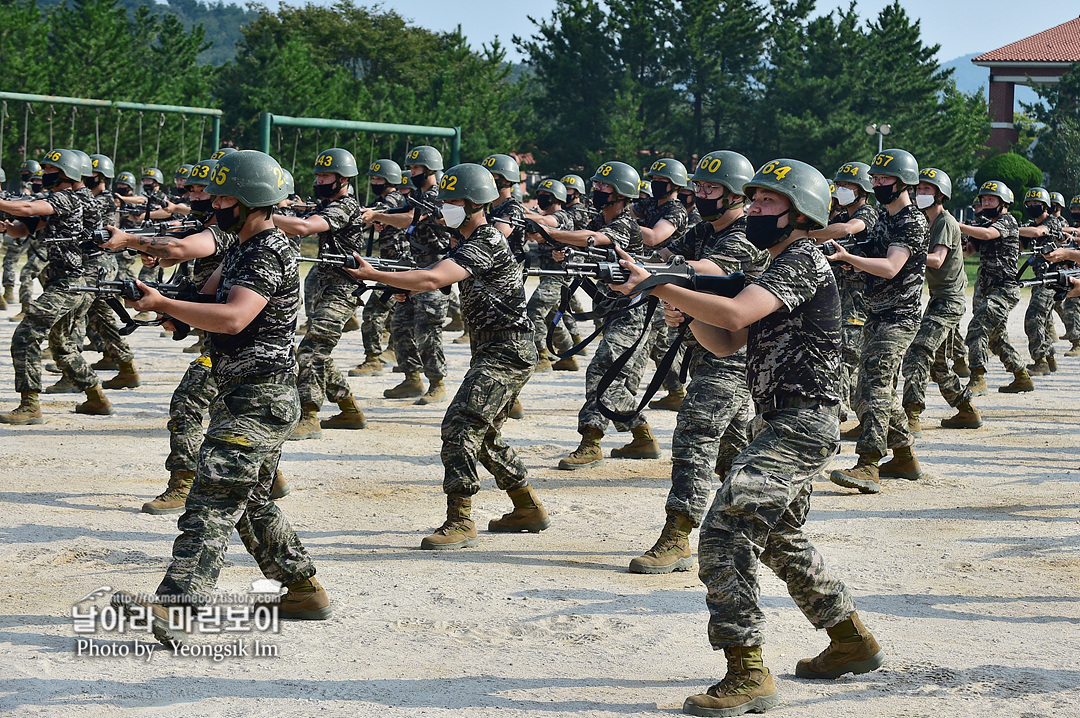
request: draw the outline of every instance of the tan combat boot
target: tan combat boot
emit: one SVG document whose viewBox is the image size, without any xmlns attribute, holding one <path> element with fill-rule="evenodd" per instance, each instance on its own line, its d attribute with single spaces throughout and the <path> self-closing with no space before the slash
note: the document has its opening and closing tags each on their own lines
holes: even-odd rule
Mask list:
<svg viewBox="0 0 1080 718">
<path fill-rule="evenodd" d="M 1026 369 L 1030 377 L 1031 376 L 1043 376 L 1049 374 L 1051 371 L 1047 361 L 1045 358 L 1041 358 L 1032 363 L 1034 364 L 1027 365 Z"/>
<path fill-rule="evenodd" d="M 507 533 L 528 532 L 537 533 L 547 528 L 550 524 L 550 519 L 546 510 L 533 489 L 529 484 L 522 488 L 511 490 L 507 492 L 513 504 L 514 508 L 512 512 L 504 514 L 501 518 L 489 520 L 488 532 Z"/>
<path fill-rule="evenodd" d="M 967 388 L 970 390 L 973 396 L 983 396 L 989 394 L 989 390 L 985 380 L 985 368 L 979 367 L 970 369 L 970 380 Z"/>
<path fill-rule="evenodd" d="M 860 454 L 854 468 L 842 470 L 833 470 L 830 474 L 830 481 L 840 486 L 856 489 L 865 494 L 873 494 L 880 493 L 881 488 L 878 464 L 880 456 L 873 454 Z"/>
<path fill-rule="evenodd" d="M 60 379 L 54 384 L 45 388 L 45 393 L 48 394 L 73 393 L 81 393 L 69 379 L 66 375 L 62 375 Z"/>
<path fill-rule="evenodd" d="M 379 356 L 380 360 L 383 364 L 392 366 L 397 363 L 396 356 L 395 352 L 391 349 L 387 349 Z"/>
<path fill-rule="evenodd" d="M 383 373 L 383 363 L 379 354 L 367 354 L 363 363 L 359 364 L 348 372 L 349 376 L 381 376 Z"/>
<path fill-rule="evenodd" d="M 84 390 L 88 400 L 79 404 L 75 408 L 76 413 L 91 415 L 111 415 L 113 412 L 111 404 L 103 392 L 100 384 L 99 384 Z"/>
<path fill-rule="evenodd" d="M 843 440 L 858 441 L 861 437 L 863 429 L 861 421 L 857 425 L 847 430 L 841 432 L 840 437 Z"/>
<path fill-rule="evenodd" d="M 271 488 L 270 499 L 275 500 L 283 498 L 291 492 L 291 488 L 281 470 L 277 468 Z"/>
<path fill-rule="evenodd" d="M 760 646 L 733 646 L 724 648 L 727 664 L 727 673 L 721 681 L 708 689 L 706 693 L 688 697 L 683 704 L 683 713 L 699 716 L 735 716 L 750 713 L 763 713 L 779 704 L 779 698 L 772 674 L 763 665 Z"/>
<path fill-rule="evenodd" d="M 449 550 L 476 546 L 478 542 L 475 524 L 471 518 L 471 496 L 463 494 L 447 494 L 447 518 L 443 525 L 432 534 L 424 538 L 421 543 L 420 548 L 426 550 Z"/>
<path fill-rule="evenodd" d="M 924 407 L 912 404 L 904 407 L 905 414 L 907 418 L 909 433 L 916 437 L 922 437 L 921 411 Z"/>
<path fill-rule="evenodd" d="M 638 459 L 656 459 L 661 457 L 660 447 L 654 436 L 648 423 L 644 423 L 632 429 L 632 441 L 624 446 L 611 450 L 611 458 Z"/>
<path fill-rule="evenodd" d="M 143 601 L 134 595 L 123 591 L 118 591 L 111 596 L 110 603 L 113 608 L 134 618 L 141 624 L 145 624 L 148 615 L 152 634 L 160 643 L 171 649 L 175 649 L 185 644 L 188 638 L 187 634 L 178 626 L 187 625 L 187 621 L 182 617 L 176 616 L 176 620 L 172 620 L 169 608 L 161 604 Z M 178 610 L 188 611 L 182 607 Z"/>
<path fill-rule="evenodd" d="M 343 326 L 342 332 L 346 333 L 359 330 L 361 325 L 355 314 L 353 314 L 346 322 Z"/>
<path fill-rule="evenodd" d="M 21 396 L 20 404 L 11 412 L 0 414 L 0 423 L 15 425 L 35 425 L 44 423 L 37 392 L 23 392 Z"/>
<path fill-rule="evenodd" d="M 8 303 L 6 295 L 0 295 L 0 311 L 8 309 Z"/>
<path fill-rule="evenodd" d="M 171 472 L 166 490 L 154 499 L 143 504 L 141 512 L 151 514 L 173 514 L 182 513 L 185 509 L 186 500 L 194 479 L 195 472 L 188 470 L 175 470 Z"/>
<path fill-rule="evenodd" d="M 508 418 L 518 420 L 525 418 L 526 413 L 519 396 L 515 398 L 514 402 L 508 412 Z"/>
<path fill-rule="evenodd" d="M 22 303 L 20 312 L 16 314 L 9 318 L 9 322 L 21 322 L 26 316 L 29 310 L 30 304 L 28 303 Z"/>
<path fill-rule="evenodd" d="M 999 393 L 1023 393 L 1033 391 L 1035 387 L 1030 375 L 1024 368 L 1014 373 L 1014 380 L 1009 384 L 998 388 Z"/>
<path fill-rule="evenodd" d="M 366 417 L 358 405 L 354 397 L 350 396 L 337 403 L 341 413 L 320 422 L 321 428 L 358 430 L 366 427 Z"/>
<path fill-rule="evenodd" d="M 642 556 L 632 559 L 629 565 L 629 572 L 640 574 L 666 574 L 675 571 L 688 571 L 694 566 L 688 537 L 693 529 L 693 522 L 689 517 L 681 513 L 668 510 L 666 523 L 656 544 Z"/>
<path fill-rule="evenodd" d="M 450 313 L 450 322 L 444 327 L 444 331 L 464 331 L 466 327 L 465 326 L 462 315 L 460 311 L 455 311 Z"/>
<path fill-rule="evenodd" d="M 562 470 L 575 470 L 600 465 L 604 463 L 603 453 L 600 442 L 603 437 L 603 432 L 593 427 L 586 426 L 581 430 L 582 438 L 578 448 L 566 458 L 559 461 L 558 468 Z"/>
<path fill-rule="evenodd" d="M 415 398 L 424 395 L 424 387 L 419 372 L 411 372 L 406 375 L 406 379 L 399 384 L 383 392 L 385 398 L 397 399 L 400 398 Z"/>
<path fill-rule="evenodd" d="M 541 352 L 534 368 L 534 373 L 543 373 L 552 371 L 553 367 L 552 363 L 546 352 Z"/>
<path fill-rule="evenodd" d="M 966 358 L 959 358 L 954 361 L 952 367 L 955 374 L 961 378 L 967 378 L 971 376 L 971 371 L 968 365 Z"/>
<path fill-rule="evenodd" d="M 657 410 L 679 411 L 686 396 L 686 392 L 685 388 L 681 388 L 673 392 L 669 392 L 666 396 L 660 399 L 649 402 L 650 408 Z"/>
<path fill-rule="evenodd" d="M 572 344 L 571 346 L 577 346 L 583 341 L 583 337 L 579 334 L 571 334 Z M 577 354 L 584 357 L 588 355 L 588 347 L 583 347 Z"/>
<path fill-rule="evenodd" d="M 15 303 L 14 286 L 6 286 L 4 290 L 4 299 L 9 303 Z"/>
<path fill-rule="evenodd" d="M 572 371 L 574 372 L 579 371 L 579 366 L 574 356 L 562 358 L 552 364 L 552 369 L 555 371 Z"/>
<path fill-rule="evenodd" d="M 279 617 L 283 619 L 304 620 L 324 620 L 330 617 L 332 610 L 330 600 L 326 592 L 313 575 L 312 577 L 287 584 L 287 593 L 281 597 L 279 607 Z"/>
<path fill-rule="evenodd" d="M 452 343 L 457 344 L 470 344 L 471 340 L 469 332 L 467 326 L 462 335 L 454 339 Z"/>
<path fill-rule="evenodd" d="M 957 414 L 951 417 L 940 420 L 942 428 L 957 429 L 974 429 L 979 428 L 982 424 L 981 416 L 975 407 L 969 402 L 965 402 L 956 406 Z"/>
<path fill-rule="evenodd" d="M 1051 355 L 1046 358 L 1047 365 L 1050 372 L 1053 373 L 1057 371 L 1058 367 L 1055 355 Z"/>
<path fill-rule="evenodd" d="M 118 362 L 119 369 L 119 373 L 113 378 L 102 383 L 103 388 L 112 390 L 112 389 L 135 388 L 140 386 L 140 377 L 134 366 L 133 361 Z"/>
<path fill-rule="evenodd" d="M 1064 355 L 1068 357 L 1073 357 L 1080 356 L 1080 339 L 1073 339 L 1070 349 L 1064 352 Z"/>
<path fill-rule="evenodd" d="M 447 392 L 445 384 L 443 380 L 438 380 L 430 381 L 427 391 L 413 404 L 418 405 L 427 405 L 439 403 L 445 400 Z"/>
<path fill-rule="evenodd" d="M 288 440 L 300 440 L 321 438 L 321 425 L 318 416 L 319 406 L 312 402 L 305 402 L 301 404 L 302 415 L 300 421 L 289 438 Z"/>
<path fill-rule="evenodd" d="M 826 629 L 831 639 L 830 645 L 821 653 L 812 659 L 803 659 L 798 662 L 796 668 L 796 676 L 801 678 L 818 679 L 835 679 L 847 673 L 861 674 L 873 671 L 882 666 L 886 657 L 877 641 L 862 623 L 857 613 L 853 612 L 849 618 L 832 627 Z"/>
<path fill-rule="evenodd" d="M 898 447 L 893 450 L 893 458 L 879 467 L 879 478 L 900 478 L 913 481 L 921 479 L 923 475 L 919 462 L 913 451 L 912 445 L 905 447 Z"/>
<path fill-rule="evenodd" d="M 90 367 L 96 371 L 115 371 L 119 370 L 119 366 L 116 361 L 109 354 L 104 354 L 100 360 L 92 364 Z"/>
</svg>

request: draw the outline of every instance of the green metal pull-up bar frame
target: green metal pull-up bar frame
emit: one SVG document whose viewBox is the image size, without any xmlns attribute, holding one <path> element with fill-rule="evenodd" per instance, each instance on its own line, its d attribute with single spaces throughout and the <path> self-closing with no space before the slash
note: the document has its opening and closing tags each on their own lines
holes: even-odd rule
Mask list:
<svg viewBox="0 0 1080 718">
<path fill-rule="evenodd" d="M 415 135 L 431 137 L 452 137 L 450 165 L 460 164 L 461 127 L 446 127 L 424 126 L 302 117 L 294 117 L 262 112 L 259 117 L 259 151 L 270 154 L 271 132 L 273 125 L 292 127 L 299 127 L 353 131 L 370 133 Z"/>
<path fill-rule="evenodd" d="M 99 108 L 114 108 L 122 110 L 147 111 L 156 112 L 208 116 L 212 118 L 212 137 L 211 148 L 217 148 L 220 144 L 220 125 L 223 112 L 219 109 L 173 105 L 165 105 L 68 97 L 30 94 L 13 92 L 0 92 L 0 100 L 10 100 L 94 107 Z"/>
</svg>

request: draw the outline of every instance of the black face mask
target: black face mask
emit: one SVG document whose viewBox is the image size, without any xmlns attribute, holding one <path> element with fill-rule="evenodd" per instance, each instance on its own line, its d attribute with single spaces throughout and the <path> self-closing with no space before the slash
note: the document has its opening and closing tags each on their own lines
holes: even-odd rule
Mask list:
<svg viewBox="0 0 1080 718">
<path fill-rule="evenodd" d="M 696 198 L 696 206 L 703 219 L 709 221 L 719 216 L 724 210 L 720 205 L 721 198 Z"/>
<path fill-rule="evenodd" d="M 1045 214 L 1045 210 L 1041 204 L 1034 205 L 1025 205 L 1025 212 L 1028 218 L 1033 219 L 1037 219 L 1041 217 Z"/>
<path fill-rule="evenodd" d="M 896 200 L 900 195 L 899 183 L 894 182 L 892 185 L 874 186 L 874 192 L 875 196 L 880 204 L 887 205 Z"/>
<path fill-rule="evenodd" d="M 42 174 L 42 186 L 47 189 L 51 189 L 57 186 L 62 180 L 62 176 L 60 172 L 51 172 Z"/>
<path fill-rule="evenodd" d="M 781 217 L 790 213 L 791 209 L 779 215 L 747 215 L 746 237 L 758 249 L 765 250 L 785 240 L 794 231 L 794 226 L 779 227 L 778 222 Z"/>
<path fill-rule="evenodd" d="M 22 183 L 27 183 L 31 181 L 32 177 L 32 173 L 21 173 L 20 175 Z"/>
<path fill-rule="evenodd" d="M 95 189 L 102 184 L 103 180 L 99 177 L 95 175 L 89 178 L 84 181 L 86 187 L 92 190 Z"/>
<path fill-rule="evenodd" d="M 994 208 L 982 209 L 977 212 L 978 216 L 979 216 L 985 219 L 992 220 L 996 219 L 1000 214 L 1003 207 Z"/>
<path fill-rule="evenodd" d="M 1074 221 L 1080 222 L 1080 212 L 1070 212 L 1070 215 Z"/>
<path fill-rule="evenodd" d="M 673 185 L 665 180 L 652 180 L 650 183 L 651 190 L 654 198 L 659 199 L 667 195 L 671 192 Z"/>
<path fill-rule="evenodd" d="M 213 209 L 217 225 L 223 230 L 227 232 L 234 232 L 240 229 L 242 222 L 238 212 L 239 204 L 221 209 Z"/>
<path fill-rule="evenodd" d="M 422 188 L 425 180 L 425 174 L 423 172 L 419 173 L 410 175 L 411 181 L 413 186 L 418 189 Z"/>
<path fill-rule="evenodd" d="M 386 191 L 389 185 L 385 183 L 373 183 L 373 182 L 369 184 L 371 189 L 377 196 L 382 196 Z"/>
<path fill-rule="evenodd" d="M 116 194 L 122 196 L 130 196 L 132 193 L 131 187 L 125 186 L 123 187 L 117 187 L 115 191 Z"/>
<path fill-rule="evenodd" d="M 597 209 L 601 209 L 607 206 L 610 202 L 612 198 L 612 192 L 604 192 L 597 190 L 593 190 L 592 197 L 593 206 Z"/>
<path fill-rule="evenodd" d="M 679 200 L 688 211 L 696 202 L 695 195 L 691 193 L 681 193 L 677 195 Z"/>
<path fill-rule="evenodd" d="M 313 188 L 314 196 L 319 199 L 327 199 L 334 196 L 338 192 L 338 187 L 336 183 L 332 183 L 328 184 L 315 184 Z"/>
<path fill-rule="evenodd" d="M 214 199 L 206 199 L 202 200 L 191 200 L 190 205 L 192 212 L 207 215 L 214 212 L 212 205 Z"/>
<path fill-rule="evenodd" d="M 538 195 L 537 198 L 538 205 L 542 210 L 546 210 L 551 207 L 554 202 L 554 196 L 550 194 L 544 193 Z"/>
<path fill-rule="evenodd" d="M 143 184 L 142 187 L 144 195 L 151 195 L 154 191 L 154 184 Z"/>
</svg>

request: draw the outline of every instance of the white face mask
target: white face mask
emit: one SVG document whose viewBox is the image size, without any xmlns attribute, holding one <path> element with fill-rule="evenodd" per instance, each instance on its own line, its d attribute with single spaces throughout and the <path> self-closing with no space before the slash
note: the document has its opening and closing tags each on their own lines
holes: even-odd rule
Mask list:
<svg viewBox="0 0 1080 718">
<path fill-rule="evenodd" d="M 464 207 L 452 204 L 444 204 L 442 208 L 442 215 L 446 225 L 452 228 L 459 228 L 467 218 L 467 214 Z"/>
<path fill-rule="evenodd" d="M 856 193 L 851 189 L 843 187 L 836 187 L 836 197 L 841 206 L 850 206 L 856 199 Z"/>
<path fill-rule="evenodd" d="M 920 194 L 915 197 L 917 207 L 920 209 L 925 210 L 934 204 L 935 200 L 934 195 L 928 195 Z"/>
</svg>

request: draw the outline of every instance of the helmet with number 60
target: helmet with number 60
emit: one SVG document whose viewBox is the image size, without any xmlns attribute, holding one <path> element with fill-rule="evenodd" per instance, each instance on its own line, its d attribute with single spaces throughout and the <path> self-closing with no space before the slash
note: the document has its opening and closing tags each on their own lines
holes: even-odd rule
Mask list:
<svg viewBox="0 0 1080 718">
<path fill-rule="evenodd" d="M 897 177 L 901 183 L 910 186 L 916 186 L 919 181 L 919 167 L 914 155 L 902 149 L 886 149 L 875 156 L 868 171 L 869 175 L 880 175 Z"/>
<path fill-rule="evenodd" d="M 484 159 L 482 164 L 491 174 L 497 178 L 501 178 L 511 183 L 517 183 L 521 181 L 519 163 L 512 157 L 505 154 L 493 154 Z"/>
<path fill-rule="evenodd" d="M 286 177 L 278 162 L 268 155 L 259 151 L 245 150 L 226 155 L 218 161 L 211 175 L 207 190 L 210 195 L 235 197 L 241 204 L 251 208 L 274 206 L 287 197 Z"/>
<path fill-rule="evenodd" d="M 356 161 L 352 153 L 342 148 L 331 148 L 322 151 L 316 158 L 313 171 L 317 173 L 334 173 L 345 178 L 351 178 L 357 176 L 359 172 Z"/>
<path fill-rule="evenodd" d="M 401 168 L 395 161 L 388 159 L 376 159 L 370 166 L 366 174 L 369 177 L 379 177 L 385 179 L 388 184 L 396 186 L 402 183 L 402 173 Z"/>
<path fill-rule="evenodd" d="M 935 168 L 923 168 L 919 174 L 919 181 L 928 183 L 937 188 L 942 194 L 946 200 L 951 199 L 952 189 L 952 185 L 951 178 L 942 170 Z"/>
<path fill-rule="evenodd" d="M 217 164 L 217 160 L 208 159 L 200 161 L 193 166 L 184 184 L 185 188 L 196 185 L 203 186 L 207 186 Z"/>
<path fill-rule="evenodd" d="M 788 198 L 795 211 L 807 217 L 818 228 L 827 226 L 831 201 L 829 183 L 817 169 L 801 161 L 780 158 L 763 165 L 745 185 L 744 190 L 747 197 L 751 197 L 756 189 L 770 190 Z"/>
<path fill-rule="evenodd" d="M 636 170 L 629 165 L 616 161 L 602 163 L 591 178 L 592 182 L 602 182 L 612 186 L 616 194 L 629 199 L 638 199 L 638 190 L 640 178 Z"/>
<path fill-rule="evenodd" d="M 498 198 L 499 193 L 492 175 L 487 169 L 480 165 L 472 163 L 463 163 L 450 168 L 444 174 L 439 183 L 438 200 L 464 199 L 476 205 L 483 205 L 491 202 Z"/>
<path fill-rule="evenodd" d="M 1012 191 L 1005 182 L 998 180 L 991 180 L 983 183 L 976 196 L 994 196 L 998 197 L 1005 203 L 1011 205 L 1014 201 L 1014 195 Z"/>
<path fill-rule="evenodd" d="M 736 195 L 744 195 L 745 184 L 751 180 L 755 174 L 753 166 L 747 158 L 736 152 L 725 150 L 711 151 L 699 160 L 695 173 L 690 178 L 694 181 L 720 184 Z"/>
</svg>

